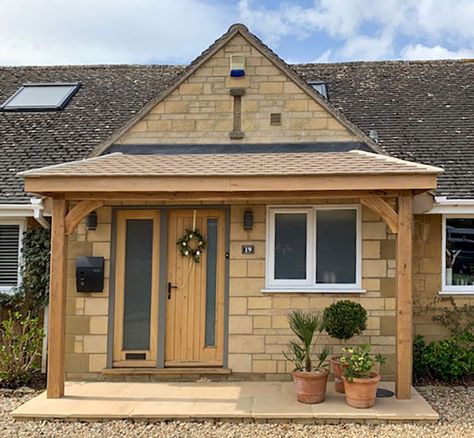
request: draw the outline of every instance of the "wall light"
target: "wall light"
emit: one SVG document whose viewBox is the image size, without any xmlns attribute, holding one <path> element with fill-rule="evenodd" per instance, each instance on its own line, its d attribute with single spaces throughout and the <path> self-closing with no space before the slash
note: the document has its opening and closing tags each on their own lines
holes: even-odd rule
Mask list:
<svg viewBox="0 0 474 438">
<path fill-rule="evenodd" d="M 86 229 L 89 230 L 96 230 L 98 221 L 97 217 L 97 213 L 94 211 L 90 213 L 89 213 L 86 218 Z"/>
<path fill-rule="evenodd" d="M 253 211 L 249 210 L 248 210 L 244 212 L 243 223 L 243 229 L 247 231 L 249 231 L 253 229 Z"/>
</svg>

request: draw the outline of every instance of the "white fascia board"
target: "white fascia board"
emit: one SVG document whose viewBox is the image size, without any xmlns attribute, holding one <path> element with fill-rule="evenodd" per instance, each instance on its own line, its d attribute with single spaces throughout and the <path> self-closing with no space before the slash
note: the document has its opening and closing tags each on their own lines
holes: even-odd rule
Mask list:
<svg viewBox="0 0 474 438">
<path fill-rule="evenodd" d="M 0 204 L 0 217 L 6 217 L 10 218 L 15 217 L 19 218 L 24 217 L 35 217 L 35 219 L 42 218 L 44 215 L 49 216 L 51 215 L 46 213 L 44 208 L 43 199 L 39 198 L 30 198 L 30 204 Z"/>
<path fill-rule="evenodd" d="M 449 199 L 445 197 L 435 197 L 435 203 L 431 210 L 425 213 L 427 214 L 474 214 L 474 199 Z"/>
<path fill-rule="evenodd" d="M 0 217 L 34 217 L 34 210 L 38 208 L 30 204 L 0 204 Z"/>
</svg>

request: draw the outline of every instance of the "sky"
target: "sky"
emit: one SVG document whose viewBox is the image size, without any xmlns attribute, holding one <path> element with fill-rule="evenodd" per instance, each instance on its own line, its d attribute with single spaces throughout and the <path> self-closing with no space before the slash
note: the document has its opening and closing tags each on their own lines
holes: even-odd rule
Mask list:
<svg viewBox="0 0 474 438">
<path fill-rule="evenodd" d="M 365 60 L 474 58 L 474 0 L 178 0 L 0 0 L 0 65 L 115 64 L 132 63 L 143 64 L 187 64 L 228 29 L 232 23 L 241 22 L 289 63 L 358 61 Z"/>
</svg>

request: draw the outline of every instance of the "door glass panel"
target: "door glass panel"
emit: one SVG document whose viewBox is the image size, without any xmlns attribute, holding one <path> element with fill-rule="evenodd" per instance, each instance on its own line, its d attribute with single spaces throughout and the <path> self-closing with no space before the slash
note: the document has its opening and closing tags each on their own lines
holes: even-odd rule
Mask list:
<svg viewBox="0 0 474 438">
<path fill-rule="evenodd" d="M 354 284 L 356 280 L 356 244 L 357 240 L 356 235 L 357 231 L 356 222 L 356 210 L 352 209 L 339 209 L 335 210 L 321 210 L 317 211 L 316 262 L 316 283 L 341 284 Z"/>
<path fill-rule="evenodd" d="M 126 244 L 125 267 L 124 298 L 123 350 L 148 350 L 150 346 L 150 318 L 151 298 L 152 264 L 153 220 L 135 219 L 128 219 L 126 223 Z"/>
<path fill-rule="evenodd" d="M 474 219 L 470 218 L 446 218 L 446 270 L 445 277 L 446 285 L 451 286 L 470 286 L 474 284 Z"/>
<path fill-rule="evenodd" d="M 206 283 L 206 313 L 205 336 L 205 346 L 215 346 L 216 322 L 216 293 L 217 243 L 217 219 L 213 218 L 209 218 L 207 221 L 207 260 Z"/>
<path fill-rule="evenodd" d="M 274 279 L 306 279 L 307 223 L 307 213 L 275 213 L 275 234 Z"/>
</svg>

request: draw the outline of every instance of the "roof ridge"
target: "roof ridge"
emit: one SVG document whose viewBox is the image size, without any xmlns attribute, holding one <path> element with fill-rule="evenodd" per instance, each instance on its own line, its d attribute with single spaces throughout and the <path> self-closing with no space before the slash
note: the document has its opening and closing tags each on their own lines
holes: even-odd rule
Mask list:
<svg viewBox="0 0 474 438">
<path fill-rule="evenodd" d="M 105 64 L 80 64 L 36 65 L 0 65 L 0 70 L 68 70 L 91 69 L 119 69 L 138 68 L 136 69 L 144 68 L 148 69 L 179 68 L 185 69 L 188 65 L 180 64 Z"/>
<path fill-rule="evenodd" d="M 93 176 L 105 176 L 109 177 L 120 176 L 140 177 L 155 176 L 201 176 L 250 175 L 292 175 L 296 176 L 313 175 L 347 175 L 362 174 L 366 175 L 391 174 L 403 175 L 426 174 L 435 174 L 439 173 L 437 168 L 382 156 L 378 154 L 366 152 L 358 154 L 358 158 L 354 157 L 354 151 L 349 152 L 340 152 L 260 154 L 210 154 L 200 155 L 199 161 L 189 159 L 190 154 L 172 155 L 130 155 L 118 153 L 35 169 L 18 174 L 26 178 L 61 176 L 78 176 L 82 177 Z"/>
<path fill-rule="evenodd" d="M 474 63 L 474 58 L 461 58 L 459 59 L 441 59 L 419 60 L 402 60 L 398 59 L 392 60 L 367 61 L 363 60 L 351 61 L 321 62 L 312 62 L 292 63 L 288 65 L 293 66 L 298 66 L 302 67 L 306 66 L 335 65 L 339 66 L 344 65 L 355 65 L 360 66 L 367 65 L 381 65 L 386 64 L 390 65 L 397 64 L 403 65 L 416 64 L 444 64 L 457 63 L 461 64 L 470 63 Z"/>
<path fill-rule="evenodd" d="M 186 69 L 208 49 L 206 49 L 196 58 L 188 64 L 149 64 L 129 63 L 119 64 L 115 63 L 107 64 L 103 63 L 93 64 L 65 64 L 43 65 L 0 65 L 0 70 L 64 70 L 87 69 L 107 69 L 148 68 L 152 69 L 167 68 L 179 68 Z M 362 60 L 352 61 L 320 62 L 312 62 L 288 63 L 280 57 L 259 38 L 256 35 L 252 34 L 258 41 L 283 62 L 290 67 L 321 66 L 339 66 L 343 65 L 354 66 L 390 65 L 431 64 L 467 64 L 474 63 L 474 58 L 446 59 L 414 60 L 391 60 L 369 61 Z M 213 43 L 220 41 L 220 38 Z"/>
</svg>

